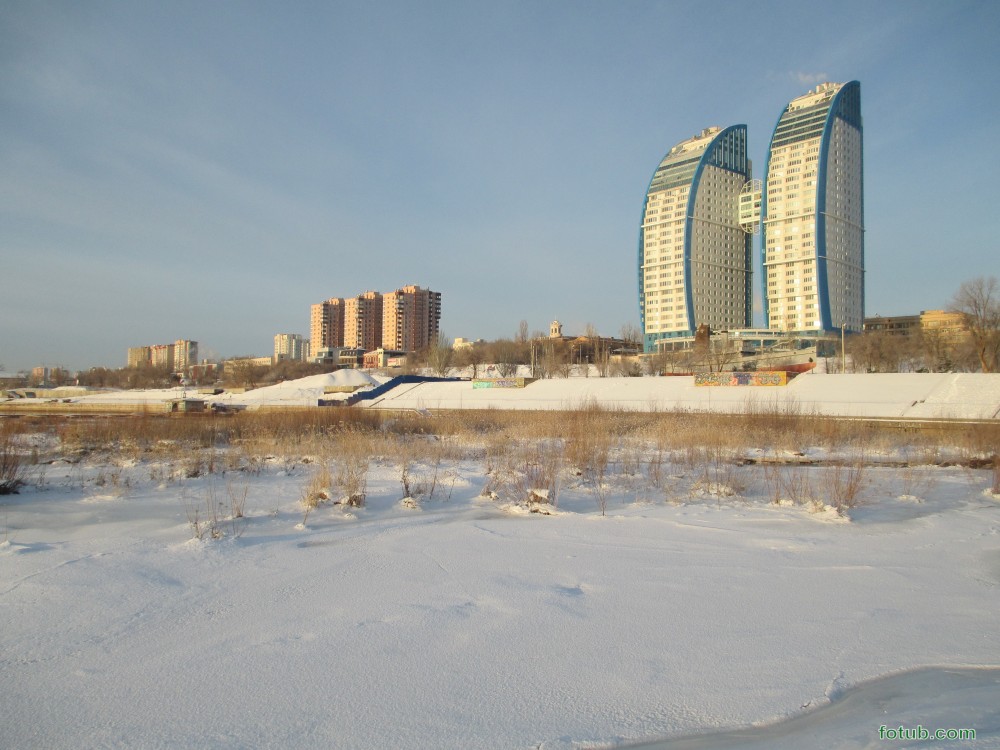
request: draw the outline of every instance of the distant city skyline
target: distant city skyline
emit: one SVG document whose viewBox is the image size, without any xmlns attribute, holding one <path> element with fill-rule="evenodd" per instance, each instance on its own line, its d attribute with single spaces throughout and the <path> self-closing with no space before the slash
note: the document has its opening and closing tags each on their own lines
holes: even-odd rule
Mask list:
<svg viewBox="0 0 1000 750">
<path fill-rule="evenodd" d="M 592 325 L 607 336 L 640 321 L 636 300 L 636 223 L 650 169 L 669 146 L 709 127 L 745 123 L 754 176 L 762 179 L 769 139 L 784 105 L 821 82 L 860 80 L 864 90 L 865 256 L 866 315 L 901 315 L 945 307 L 964 280 L 999 273 L 994 215 L 1000 200 L 1000 150 L 993 133 L 1000 105 L 990 94 L 999 61 L 1000 6 L 984 2 L 767 2 L 760 4 L 517 2 L 489 5 L 446 2 L 278 7 L 267 3 L 83 4 L 61 1 L 0 5 L 0 365 L 10 372 L 42 365 L 72 369 L 118 365 L 128 347 L 187 336 L 199 342 L 200 357 L 268 354 L 277 331 L 309 335 L 308 307 L 335 289 L 393 288 L 400 278 L 418 279 L 447 298 L 440 331 L 450 337 L 513 337 L 521 319 L 542 332 L 557 318 L 572 332 Z M 759 236 L 753 245 L 754 323 L 763 323 Z M 722 45 L 715 34 L 719 18 L 733 19 L 745 44 Z"/>
</svg>

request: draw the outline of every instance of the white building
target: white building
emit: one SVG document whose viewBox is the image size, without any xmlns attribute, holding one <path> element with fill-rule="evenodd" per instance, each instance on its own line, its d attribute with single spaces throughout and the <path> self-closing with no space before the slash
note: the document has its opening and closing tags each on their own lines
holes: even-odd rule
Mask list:
<svg viewBox="0 0 1000 750">
<path fill-rule="evenodd" d="M 657 167 L 647 191 L 639 240 L 639 304 L 645 351 L 655 351 L 660 341 L 693 336 L 699 325 L 706 324 L 713 329 L 744 328 L 751 324 L 752 306 L 751 265 L 751 236 L 740 227 L 738 212 L 740 190 L 751 177 L 751 164 L 747 157 L 747 132 L 745 124 L 725 128 L 711 127 L 673 147 Z"/>
<path fill-rule="evenodd" d="M 297 361 L 305 361 L 308 357 L 309 341 L 305 341 L 300 334 L 276 334 L 274 338 L 274 354 L 273 359 L 274 363 L 286 360 Z"/>
<path fill-rule="evenodd" d="M 862 331 L 864 315 L 864 228 L 860 83 L 853 81 L 845 84 L 825 83 L 789 103 L 779 119 L 772 137 L 765 174 L 762 207 L 762 249 L 764 312 L 768 328 L 783 331 L 812 333 L 839 331 L 842 325 L 849 331 Z"/>
</svg>

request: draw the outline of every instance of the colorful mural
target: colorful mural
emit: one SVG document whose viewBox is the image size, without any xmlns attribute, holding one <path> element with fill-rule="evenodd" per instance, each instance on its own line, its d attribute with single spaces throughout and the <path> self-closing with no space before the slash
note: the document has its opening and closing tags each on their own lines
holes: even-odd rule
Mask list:
<svg viewBox="0 0 1000 750">
<path fill-rule="evenodd" d="M 510 378 L 473 379 L 472 383 L 474 389 L 491 388 L 522 388 L 534 380 L 533 379 L 520 377 L 514 377 Z"/>
<path fill-rule="evenodd" d="M 785 386 L 788 381 L 786 372 L 780 371 L 776 372 L 737 372 L 699 373 L 694 376 L 696 386 Z"/>
</svg>

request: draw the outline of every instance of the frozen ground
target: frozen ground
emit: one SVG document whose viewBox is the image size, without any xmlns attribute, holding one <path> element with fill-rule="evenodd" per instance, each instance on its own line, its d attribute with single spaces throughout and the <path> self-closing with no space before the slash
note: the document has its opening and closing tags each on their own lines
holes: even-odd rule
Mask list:
<svg viewBox="0 0 1000 750">
<path fill-rule="evenodd" d="M 398 467 L 387 459 L 371 465 L 366 508 L 321 505 L 303 524 L 300 500 L 316 464 L 271 458 L 255 473 L 236 471 L 191 477 L 181 461 L 116 459 L 50 464 L 41 483 L 1 499 L 4 534 L 0 546 L 0 722 L 4 747 L 591 748 L 675 738 L 648 747 L 681 748 L 927 747 L 1000 748 L 1000 628 L 1000 501 L 986 492 L 987 471 L 936 467 L 867 470 L 862 504 L 845 515 L 771 503 L 758 466 L 741 467 L 726 476 L 730 489 L 697 484 L 692 468 L 671 464 L 659 489 L 640 476 L 615 475 L 603 518 L 591 483 L 567 471 L 553 516 L 479 497 L 485 468 L 475 460 L 441 465 L 434 497 L 402 504 Z M 192 539 L 191 514 L 245 492 L 247 517 L 242 524 L 220 517 L 221 539 Z M 879 727 L 976 728 L 976 741 L 882 742 Z M 799 467 L 785 471 L 810 472 L 819 487 L 824 469 Z M 427 486 L 430 466 L 414 473 Z"/>
<path fill-rule="evenodd" d="M 1000 417 L 1000 374 L 942 373 L 872 374 L 831 375 L 807 373 L 780 387 L 696 387 L 692 376 L 627 378 L 576 378 L 539 380 L 522 389 L 473 389 L 470 383 L 432 382 L 392 390 L 380 399 L 358 405 L 389 409 L 456 409 L 467 408 L 534 409 L 557 410 L 596 404 L 606 407 L 634 410 L 684 410 L 731 413 L 773 410 L 837 416 L 922 419 L 935 418 L 986 419 Z"/>
<path fill-rule="evenodd" d="M 470 382 L 435 382 L 402 385 L 374 400 L 361 402 L 357 407 L 403 410 L 480 408 L 558 410 L 596 404 L 613 409 L 738 413 L 749 410 L 775 410 L 838 416 L 925 419 L 988 419 L 1000 417 L 1000 374 L 948 373 L 866 374 L 831 375 L 810 373 L 801 375 L 783 387 L 696 387 L 692 376 L 625 378 L 576 377 L 539 380 L 522 389 L 475 389 Z M 106 391 L 67 400 L 83 404 L 120 403 L 146 404 L 191 396 L 226 405 L 253 408 L 264 406 L 316 406 L 319 399 L 346 399 L 348 394 L 325 394 L 326 387 L 350 385 L 365 388 L 379 384 L 389 378 L 356 370 L 342 370 L 239 393 L 200 397 L 194 388 L 144 391 Z M 529 368 L 522 368 L 522 375 L 529 375 Z"/>
</svg>

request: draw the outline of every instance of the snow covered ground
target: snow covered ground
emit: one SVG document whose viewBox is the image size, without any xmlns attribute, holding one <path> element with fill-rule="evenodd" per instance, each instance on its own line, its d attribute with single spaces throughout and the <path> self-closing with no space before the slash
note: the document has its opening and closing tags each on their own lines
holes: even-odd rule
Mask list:
<svg viewBox="0 0 1000 750">
<path fill-rule="evenodd" d="M 537 381 L 522 389 L 473 389 L 470 383 L 432 382 L 392 390 L 379 400 L 358 404 L 385 409 L 446 409 L 479 408 L 558 410 L 596 404 L 607 407 L 642 411 L 682 409 L 703 412 L 739 413 L 746 411 L 775 410 L 838 416 L 924 419 L 931 418 L 987 419 L 1000 417 L 1000 374 L 945 373 L 867 374 L 830 375 L 809 373 L 796 377 L 785 387 L 713 387 L 695 386 L 693 377 L 591 378 L 550 379 Z"/>
<path fill-rule="evenodd" d="M 487 474 L 479 459 L 450 459 L 440 466 L 434 496 L 403 503 L 399 468 L 390 457 L 373 462 L 365 508 L 323 504 L 304 519 L 300 500 L 317 463 L 272 456 L 255 470 L 191 476 L 182 459 L 101 457 L 52 464 L 19 494 L 0 498 L 0 723 L 4 747 L 576 748 L 592 748 L 644 742 L 663 748 L 941 747 L 1000 748 L 1000 499 L 988 493 L 991 472 L 957 467 L 868 468 L 860 505 L 846 513 L 773 503 L 760 466 L 733 467 L 725 488 L 699 481 L 697 467 L 669 463 L 659 488 L 642 474 L 612 473 L 605 516 L 593 482 L 566 470 L 551 516 L 480 496 Z M 978 730 L 975 741 L 881 741 L 879 729 L 918 726 Z M 220 539 L 193 539 L 192 512 L 204 523 L 218 506 Z M 828 468 L 785 467 L 827 488 Z M 246 519 L 229 520 L 230 499 L 246 493 Z M 413 476 L 427 487 L 432 467 L 416 465 Z"/>
<path fill-rule="evenodd" d="M 575 377 L 540 380 L 519 389 L 475 389 L 470 382 L 432 382 L 402 385 L 374 400 L 360 402 L 355 408 L 404 410 L 477 408 L 495 409 L 559 410 L 596 404 L 608 408 L 647 411 L 683 410 L 730 413 L 767 410 L 790 411 L 836 416 L 926 419 L 1000 419 L 1000 374 L 948 373 L 863 374 L 832 375 L 809 373 L 797 377 L 784 387 L 697 387 L 692 376 L 625 378 Z M 151 404 L 189 396 L 224 405 L 257 408 L 261 406 L 315 406 L 320 399 L 347 399 L 348 393 L 325 394 L 328 387 L 355 386 L 362 390 L 381 384 L 390 378 L 357 370 L 341 370 L 334 373 L 316 375 L 240 393 L 200 396 L 192 387 L 144 391 L 105 391 L 66 399 L 78 404 Z"/>
</svg>

